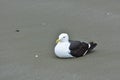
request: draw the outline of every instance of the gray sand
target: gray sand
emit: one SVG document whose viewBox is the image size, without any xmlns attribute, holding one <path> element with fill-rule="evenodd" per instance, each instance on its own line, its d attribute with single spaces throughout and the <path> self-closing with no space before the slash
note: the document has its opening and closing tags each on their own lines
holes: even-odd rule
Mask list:
<svg viewBox="0 0 120 80">
<path fill-rule="evenodd" d="M 120 36 L 119 38 L 120 32 L 120 0 L 0 0 L 0 80 L 120 80 Z M 94 40 L 99 44 L 95 51 L 93 53 L 80 58 L 68 59 L 59 59 L 54 55 L 54 51 L 55 41 L 57 37 L 61 32 L 65 32 L 69 33 L 71 39 L 76 40 L 85 40 L 89 41 Z M 35 57 L 36 54 L 39 57 Z"/>
</svg>

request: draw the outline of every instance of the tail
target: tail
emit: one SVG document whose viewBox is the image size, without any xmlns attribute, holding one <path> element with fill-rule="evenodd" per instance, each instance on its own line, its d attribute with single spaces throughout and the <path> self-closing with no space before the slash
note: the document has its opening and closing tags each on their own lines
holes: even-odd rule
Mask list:
<svg viewBox="0 0 120 80">
<path fill-rule="evenodd" d="M 97 43 L 93 42 L 89 42 L 90 46 L 88 50 L 88 52 L 91 52 L 97 45 Z"/>
</svg>

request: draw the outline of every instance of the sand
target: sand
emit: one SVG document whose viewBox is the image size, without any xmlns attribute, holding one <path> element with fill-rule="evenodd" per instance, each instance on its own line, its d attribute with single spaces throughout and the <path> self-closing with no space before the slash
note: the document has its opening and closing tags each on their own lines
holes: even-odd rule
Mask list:
<svg viewBox="0 0 120 80">
<path fill-rule="evenodd" d="M 120 36 L 119 38 L 120 32 L 120 0 L 0 0 L 0 80 L 119 80 L 120 78 Z M 80 58 L 66 59 L 60 59 L 55 56 L 54 53 L 55 40 L 56 40 L 58 35 L 63 32 L 67 32 L 72 40 L 83 40 L 92 41 L 90 40 L 97 41 L 98 45 L 93 53 Z"/>
</svg>

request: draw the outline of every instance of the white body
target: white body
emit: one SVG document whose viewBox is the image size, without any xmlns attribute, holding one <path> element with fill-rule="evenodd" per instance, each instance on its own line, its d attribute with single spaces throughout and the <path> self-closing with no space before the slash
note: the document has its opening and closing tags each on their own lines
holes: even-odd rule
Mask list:
<svg viewBox="0 0 120 80">
<path fill-rule="evenodd" d="M 59 42 L 55 47 L 54 51 L 55 49 L 55 54 L 57 57 L 64 58 L 69 58 L 73 57 L 70 53 L 70 52 L 69 48 L 70 44 L 69 42 Z"/>
</svg>

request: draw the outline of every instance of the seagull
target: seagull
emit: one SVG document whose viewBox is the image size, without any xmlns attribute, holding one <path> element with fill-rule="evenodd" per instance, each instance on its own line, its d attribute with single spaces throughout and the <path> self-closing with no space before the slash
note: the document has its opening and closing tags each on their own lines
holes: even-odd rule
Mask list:
<svg viewBox="0 0 120 80">
<path fill-rule="evenodd" d="M 57 44 L 56 45 L 54 49 L 55 55 L 60 58 L 70 58 L 77 57 L 75 58 L 85 56 L 86 54 L 91 52 L 97 45 L 97 43 L 93 42 L 88 42 L 82 41 L 84 42 L 79 41 L 69 40 L 69 37 L 67 33 L 61 33 L 56 41 Z"/>
</svg>

